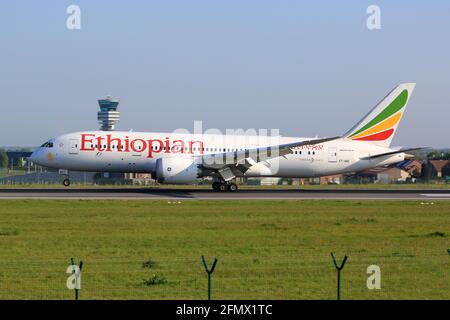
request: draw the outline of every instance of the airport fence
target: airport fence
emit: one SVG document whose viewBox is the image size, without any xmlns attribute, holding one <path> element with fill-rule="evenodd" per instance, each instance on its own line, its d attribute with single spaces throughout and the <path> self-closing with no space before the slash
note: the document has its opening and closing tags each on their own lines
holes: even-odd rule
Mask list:
<svg viewBox="0 0 450 320">
<path fill-rule="evenodd" d="M 212 278 L 212 299 L 336 299 L 337 273 L 329 253 L 321 252 L 316 254 L 312 251 L 289 255 L 269 256 L 263 254 L 237 255 L 220 254 Z M 87 257 L 79 257 L 83 262 L 80 280 L 81 288 L 79 292 L 80 299 L 208 299 L 207 275 L 200 255 L 190 255 L 186 257 L 167 256 L 128 260 L 122 257 L 97 257 L 92 254 Z M 347 252 L 348 259 L 342 270 L 341 299 L 450 299 L 450 252 L 443 248 L 439 250 L 423 252 L 394 252 L 383 255 L 373 255 L 368 252 Z M 74 299 L 74 291 L 68 289 L 67 282 L 71 274 L 66 272 L 71 263 L 70 258 L 62 257 L 58 260 L 48 260 L 44 257 L 34 257 L 30 252 L 30 259 L 11 261 L 0 259 L 0 299 Z M 344 257 L 344 253 L 336 253 L 336 259 L 339 264 Z M 207 263 L 211 266 L 214 256 L 206 256 Z M 379 274 L 375 271 L 379 266 Z"/>
</svg>

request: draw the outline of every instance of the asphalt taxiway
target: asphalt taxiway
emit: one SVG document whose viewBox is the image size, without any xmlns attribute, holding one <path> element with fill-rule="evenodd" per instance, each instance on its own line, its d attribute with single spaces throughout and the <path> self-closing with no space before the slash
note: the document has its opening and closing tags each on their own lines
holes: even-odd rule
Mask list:
<svg viewBox="0 0 450 320">
<path fill-rule="evenodd" d="M 126 200 L 133 199 L 141 200 L 145 199 L 154 200 L 175 200 L 246 200 L 297 200 L 320 199 L 347 200 L 421 200 L 425 201 L 440 200 L 450 200 L 450 189 L 429 189 L 414 190 L 412 189 L 397 190 L 344 189 L 339 190 L 333 189 L 306 190 L 302 189 L 271 190 L 265 189 L 243 189 L 236 192 L 217 192 L 205 189 L 193 189 L 130 188 L 28 188 L 0 188 L 0 199 L 84 199 L 88 200 L 103 199 L 122 199 Z"/>
</svg>

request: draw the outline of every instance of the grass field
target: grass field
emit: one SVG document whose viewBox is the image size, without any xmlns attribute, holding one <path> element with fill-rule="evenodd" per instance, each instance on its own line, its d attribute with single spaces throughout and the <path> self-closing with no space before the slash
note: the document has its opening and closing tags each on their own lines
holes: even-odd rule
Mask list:
<svg viewBox="0 0 450 320">
<path fill-rule="evenodd" d="M 213 299 L 336 299 L 336 273 L 329 254 L 332 250 L 340 260 L 346 254 L 350 257 L 343 271 L 342 298 L 350 299 L 450 299 L 450 257 L 446 250 L 450 248 L 450 201 L 423 203 L 416 201 L 203 201 L 170 202 L 166 201 L 2 200 L 0 206 L 0 299 L 73 299 L 73 293 L 66 288 L 67 268 L 71 257 L 84 260 L 81 299 L 206 299 L 206 276 L 200 258 L 203 253 L 210 262 L 216 257 L 219 261 L 213 276 Z M 373 264 L 381 267 L 381 290 L 367 290 L 367 267 Z"/>
</svg>

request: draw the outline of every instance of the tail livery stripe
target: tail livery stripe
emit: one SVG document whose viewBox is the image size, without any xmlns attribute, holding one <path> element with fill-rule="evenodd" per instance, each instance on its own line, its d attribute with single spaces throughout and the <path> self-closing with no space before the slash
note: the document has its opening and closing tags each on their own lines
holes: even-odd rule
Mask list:
<svg viewBox="0 0 450 320">
<path fill-rule="evenodd" d="M 354 140 L 369 141 L 379 141 L 388 139 L 393 133 L 394 131 L 394 129 L 388 129 L 390 130 L 383 131 L 372 135 L 366 136 L 359 138 L 354 139 Z"/>
<path fill-rule="evenodd" d="M 370 128 L 359 134 L 354 134 L 350 137 L 353 139 L 358 139 L 362 137 L 368 136 L 379 132 L 385 131 L 385 130 L 393 127 L 400 121 L 402 114 L 402 112 L 397 112 L 391 117 Z"/>
<path fill-rule="evenodd" d="M 408 102 L 415 87 L 415 83 L 402 83 L 392 90 L 355 125 L 342 136 L 345 138 L 355 140 L 362 140 L 381 147 L 389 147 L 397 130 L 399 124 L 403 116 Z"/>
<path fill-rule="evenodd" d="M 363 140 L 361 139 L 356 139 L 355 135 L 356 136 L 366 135 L 369 132 L 365 132 L 367 131 L 373 132 L 373 130 L 369 130 L 374 127 L 378 124 L 400 110 L 404 107 L 408 99 L 408 91 L 405 89 L 381 112 L 374 118 L 369 122 L 357 131 L 350 135 L 350 138 L 353 138 L 357 140 Z M 395 123 L 390 126 L 395 126 L 401 118 L 401 114 Z M 380 135 L 381 138 L 386 135 Z M 393 133 L 391 132 L 387 138 L 386 139 Z M 374 135 L 370 135 L 373 137 L 378 135 Z M 375 140 L 374 138 L 370 140 Z M 384 140 L 383 138 L 379 140 Z"/>
</svg>

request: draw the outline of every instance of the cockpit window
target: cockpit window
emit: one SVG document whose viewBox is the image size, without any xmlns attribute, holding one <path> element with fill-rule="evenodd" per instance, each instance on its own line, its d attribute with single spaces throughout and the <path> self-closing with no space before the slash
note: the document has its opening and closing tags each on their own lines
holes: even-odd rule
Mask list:
<svg viewBox="0 0 450 320">
<path fill-rule="evenodd" d="M 48 148 L 53 148 L 53 142 L 47 142 L 43 144 L 42 143 L 41 147 Z"/>
</svg>

